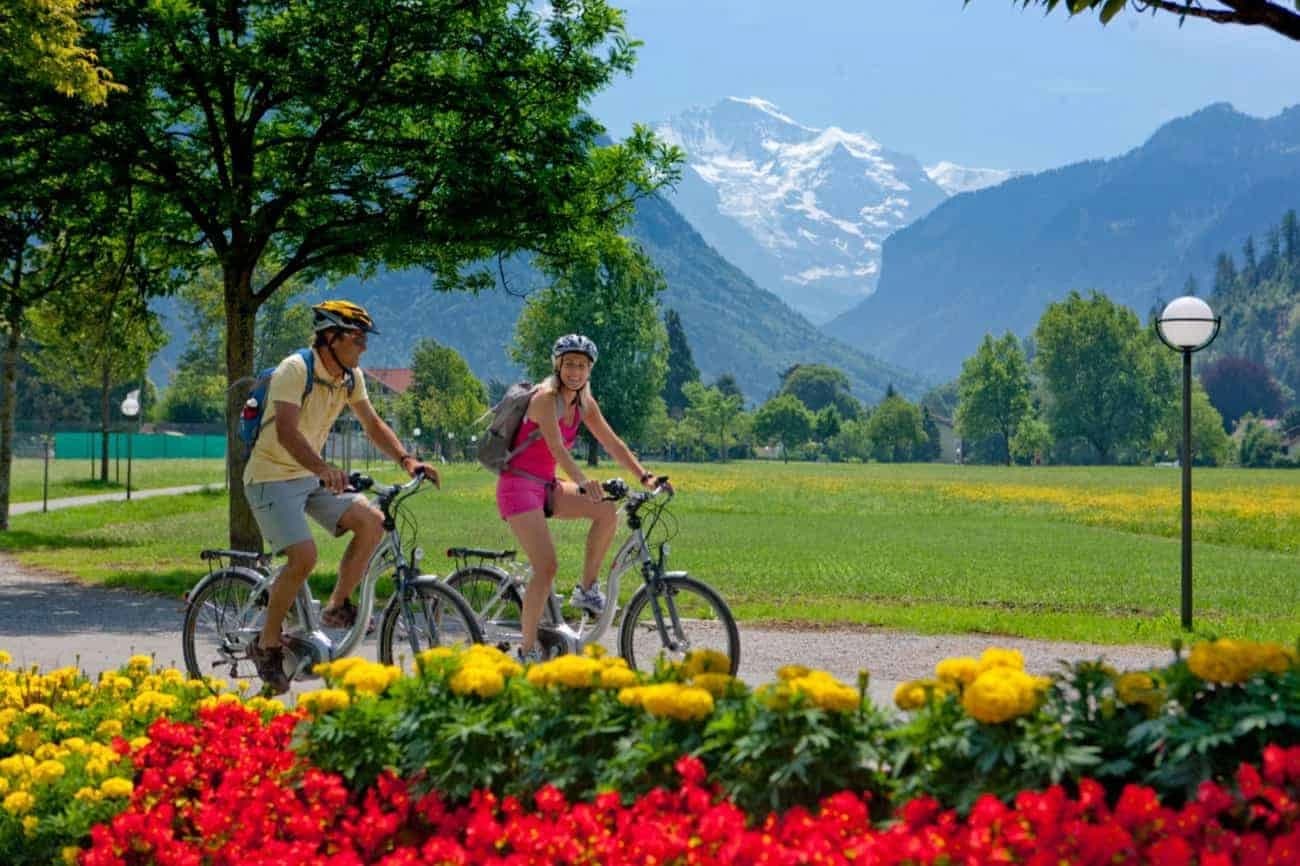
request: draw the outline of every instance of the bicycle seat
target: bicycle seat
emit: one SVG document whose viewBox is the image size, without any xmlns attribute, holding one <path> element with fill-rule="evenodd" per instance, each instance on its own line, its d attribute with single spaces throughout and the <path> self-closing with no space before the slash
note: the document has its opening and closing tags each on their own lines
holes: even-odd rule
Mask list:
<svg viewBox="0 0 1300 866">
<path fill-rule="evenodd" d="M 462 547 L 447 548 L 446 554 L 448 558 L 457 559 L 471 557 L 494 560 L 514 560 L 517 550 L 492 550 Z"/>
</svg>

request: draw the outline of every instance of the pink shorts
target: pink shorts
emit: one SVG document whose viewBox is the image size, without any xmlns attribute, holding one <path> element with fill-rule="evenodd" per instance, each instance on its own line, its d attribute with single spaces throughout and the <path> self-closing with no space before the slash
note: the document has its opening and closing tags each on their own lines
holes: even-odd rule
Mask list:
<svg viewBox="0 0 1300 866">
<path fill-rule="evenodd" d="M 499 476 L 496 492 L 497 505 L 501 519 L 505 520 L 516 515 L 540 509 L 544 511 L 546 517 L 551 517 L 551 496 L 553 487 L 506 472 Z"/>
</svg>

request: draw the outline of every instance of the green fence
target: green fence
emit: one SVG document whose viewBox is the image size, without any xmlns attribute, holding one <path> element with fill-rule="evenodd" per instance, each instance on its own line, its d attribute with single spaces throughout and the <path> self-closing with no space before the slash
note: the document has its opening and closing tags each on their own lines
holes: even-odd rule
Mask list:
<svg viewBox="0 0 1300 866">
<path fill-rule="evenodd" d="M 109 434 L 109 459 L 127 456 L 128 443 L 132 459 L 193 458 L 225 458 L 225 436 L 208 434 L 152 433 L 136 433 L 114 432 Z M 53 457 L 58 460 L 99 458 L 102 434 L 98 431 L 55 432 Z"/>
</svg>

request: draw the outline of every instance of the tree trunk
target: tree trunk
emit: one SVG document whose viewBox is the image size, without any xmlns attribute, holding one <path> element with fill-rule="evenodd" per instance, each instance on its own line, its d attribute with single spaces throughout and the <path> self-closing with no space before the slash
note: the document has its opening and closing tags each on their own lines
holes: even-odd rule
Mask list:
<svg viewBox="0 0 1300 866">
<path fill-rule="evenodd" d="M 592 434 L 588 431 L 584 431 L 584 437 L 587 447 L 586 463 L 590 467 L 594 467 L 598 466 L 599 455 L 598 444 Z"/>
<path fill-rule="evenodd" d="M 16 398 L 16 379 L 21 333 L 22 308 L 16 305 L 7 311 L 9 330 L 4 355 L 2 382 L 0 386 L 0 531 L 7 531 L 9 527 L 9 508 L 11 475 L 13 452 L 14 418 Z"/>
<path fill-rule="evenodd" d="M 723 463 L 727 462 L 727 456 L 725 442 L 725 426 L 720 427 L 719 450 L 719 462 Z"/>
<path fill-rule="evenodd" d="M 110 379 L 109 360 L 105 358 L 101 373 L 101 450 L 100 481 L 104 483 L 108 482 L 109 448 L 109 441 L 111 417 L 110 398 Z"/>
<path fill-rule="evenodd" d="M 243 474 L 247 459 L 244 445 L 238 434 L 239 417 L 250 388 L 250 382 L 233 388 L 228 385 L 253 374 L 256 305 L 251 288 L 252 266 L 236 267 L 226 263 L 223 268 L 226 321 L 226 364 L 228 388 L 226 396 L 227 460 L 229 543 L 235 549 L 258 551 L 262 550 L 262 538 L 244 494 Z"/>
</svg>

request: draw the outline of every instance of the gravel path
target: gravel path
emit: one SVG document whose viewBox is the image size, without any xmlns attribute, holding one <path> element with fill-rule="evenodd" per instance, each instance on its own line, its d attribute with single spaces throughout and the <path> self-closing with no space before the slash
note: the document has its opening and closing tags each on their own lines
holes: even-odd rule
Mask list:
<svg viewBox="0 0 1300 866">
<path fill-rule="evenodd" d="M 38 664 L 42 670 L 74 664 L 93 676 L 104 670 L 116 668 L 134 653 L 152 654 L 163 665 L 183 667 L 179 631 L 184 604 L 175 598 L 79 583 L 64 576 L 49 575 L 21 567 L 12 557 L 0 556 L 0 648 L 10 652 L 16 665 Z M 751 683 L 772 681 L 777 668 L 792 661 L 827 670 L 848 683 L 855 683 L 859 669 L 871 671 L 870 692 L 878 702 L 890 703 L 894 687 L 901 681 L 930 675 L 937 660 L 953 655 L 976 655 L 993 644 L 1021 650 L 1032 672 L 1047 673 L 1061 660 L 1104 658 L 1121 670 L 1170 661 L 1169 649 L 1145 646 L 1104 646 L 979 635 L 920 635 L 875 628 L 849 629 L 774 629 L 742 626 L 742 678 Z M 362 655 L 375 658 L 374 639 L 363 644 Z"/>
</svg>

